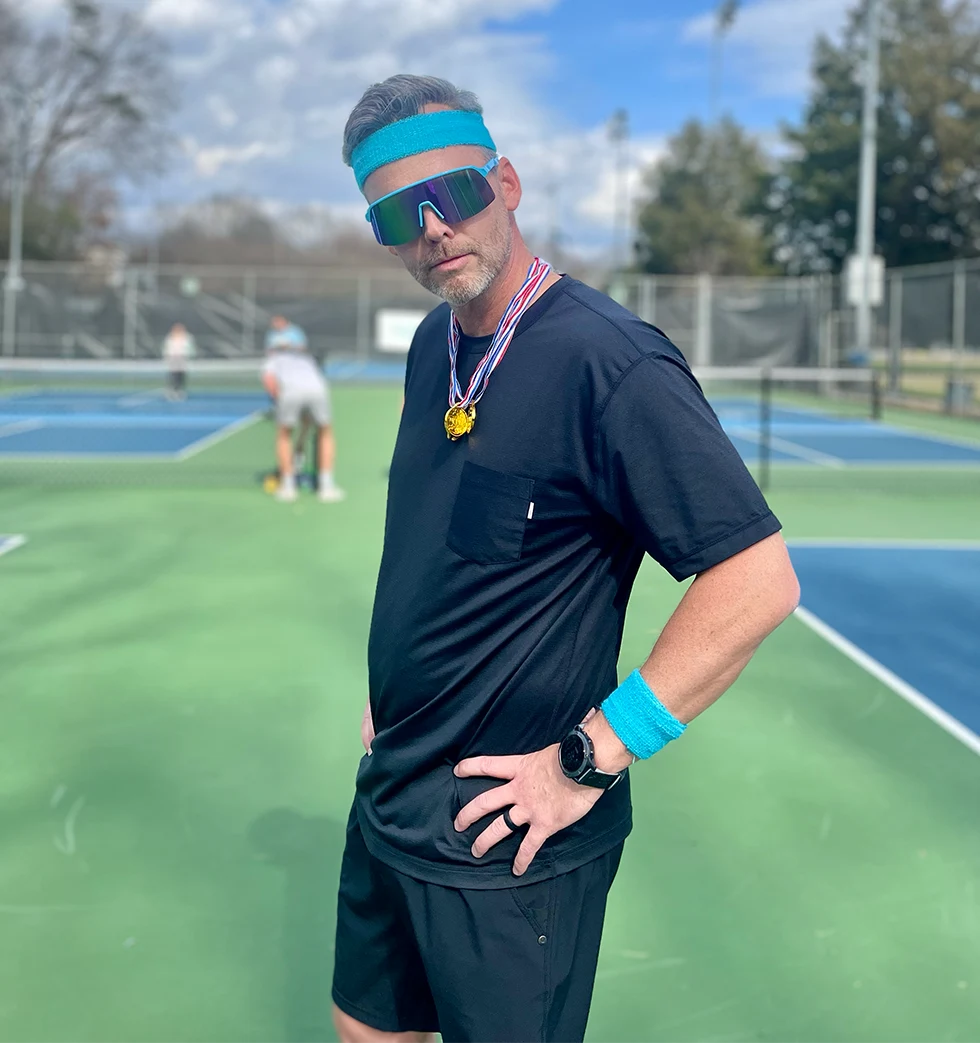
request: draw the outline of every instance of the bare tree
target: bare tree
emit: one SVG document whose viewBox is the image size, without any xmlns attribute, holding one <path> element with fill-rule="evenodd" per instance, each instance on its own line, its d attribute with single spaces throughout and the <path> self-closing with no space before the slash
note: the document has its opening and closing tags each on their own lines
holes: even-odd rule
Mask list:
<svg viewBox="0 0 980 1043">
<path fill-rule="evenodd" d="M 32 34 L 20 20 L 10 0 L 0 0 L 0 89 L 6 101 L 0 129 L 0 142 L 7 155 L 19 114 L 29 112 L 27 170 L 30 194 L 66 188 L 82 174 L 134 179 L 162 167 L 170 141 L 166 122 L 176 103 L 176 91 L 168 66 L 166 45 L 144 22 L 139 12 L 107 10 L 94 0 L 66 0 L 66 18 L 60 27 Z"/>
</svg>

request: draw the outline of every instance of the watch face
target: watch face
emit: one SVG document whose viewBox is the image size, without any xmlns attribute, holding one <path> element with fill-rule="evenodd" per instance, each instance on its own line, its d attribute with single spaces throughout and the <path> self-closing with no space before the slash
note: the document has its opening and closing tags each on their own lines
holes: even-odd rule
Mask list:
<svg viewBox="0 0 980 1043">
<path fill-rule="evenodd" d="M 586 753 L 585 744 L 581 737 L 574 732 L 565 737 L 561 744 L 559 753 L 561 765 L 566 774 L 574 777 L 581 771 L 586 761 Z"/>
</svg>

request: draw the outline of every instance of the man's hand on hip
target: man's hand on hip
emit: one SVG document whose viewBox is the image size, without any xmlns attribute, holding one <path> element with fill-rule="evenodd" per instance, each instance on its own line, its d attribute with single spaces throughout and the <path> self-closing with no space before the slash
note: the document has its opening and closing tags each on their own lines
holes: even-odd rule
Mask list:
<svg viewBox="0 0 980 1043">
<path fill-rule="evenodd" d="M 547 839 L 585 816 L 602 794 L 602 790 L 582 786 L 568 779 L 560 769 L 557 744 L 531 754 L 508 756 L 483 756 L 467 759 L 457 764 L 454 770 L 457 777 L 488 777 L 508 780 L 506 784 L 489 790 L 474 799 L 461 809 L 454 822 L 455 829 L 461 833 L 489 813 L 508 809 L 511 822 L 518 827 L 529 826 L 513 865 L 515 876 L 523 875 Z M 501 814 L 478 836 L 471 848 L 474 857 L 482 857 L 496 844 L 512 835 L 513 831 Z"/>
</svg>

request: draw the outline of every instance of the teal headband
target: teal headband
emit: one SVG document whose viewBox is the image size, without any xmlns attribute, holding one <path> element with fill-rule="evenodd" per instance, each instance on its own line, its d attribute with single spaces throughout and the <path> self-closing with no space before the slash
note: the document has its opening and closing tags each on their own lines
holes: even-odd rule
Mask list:
<svg viewBox="0 0 980 1043">
<path fill-rule="evenodd" d="M 381 128 L 355 147 L 350 160 L 358 186 L 361 190 L 368 176 L 380 167 L 400 159 L 424 152 L 457 145 L 472 145 L 484 147 L 496 152 L 496 147 L 479 113 L 456 110 L 443 110 L 405 118 Z"/>
</svg>

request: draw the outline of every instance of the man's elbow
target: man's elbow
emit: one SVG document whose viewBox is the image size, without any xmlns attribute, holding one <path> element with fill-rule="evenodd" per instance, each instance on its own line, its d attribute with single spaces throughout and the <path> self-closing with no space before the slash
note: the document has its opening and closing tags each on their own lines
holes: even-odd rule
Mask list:
<svg viewBox="0 0 980 1043">
<path fill-rule="evenodd" d="M 759 595 L 759 603 L 764 606 L 763 611 L 768 631 L 773 630 L 794 612 L 800 601 L 800 585 L 791 561 L 787 547 L 781 535 L 777 534 L 758 545 L 757 554 L 756 589 Z"/>
<path fill-rule="evenodd" d="M 782 622 L 792 614 L 799 605 L 801 593 L 800 584 L 792 564 L 787 557 L 784 567 L 780 571 L 773 593 L 774 607 L 778 617 L 776 625 Z"/>
<path fill-rule="evenodd" d="M 765 584 L 767 604 L 771 613 L 773 629 L 790 616 L 799 605 L 801 591 L 799 582 L 793 566 L 785 543 L 781 536 L 777 535 L 768 540 L 769 562 Z"/>
</svg>

